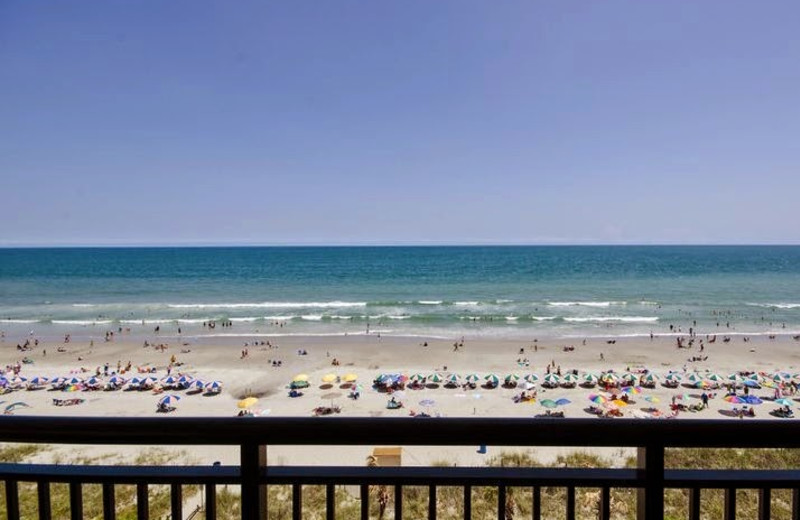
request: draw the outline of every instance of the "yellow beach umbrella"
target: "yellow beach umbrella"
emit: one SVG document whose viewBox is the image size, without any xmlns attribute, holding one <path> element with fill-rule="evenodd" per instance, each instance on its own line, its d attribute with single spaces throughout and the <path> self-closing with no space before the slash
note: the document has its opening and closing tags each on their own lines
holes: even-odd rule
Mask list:
<svg viewBox="0 0 800 520">
<path fill-rule="evenodd" d="M 310 377 L 306 374 L 300 374 L 296 376 L 295 376 L 293 380 L 293 382 L 307 382 L 309 378 Z"/>
<path fill-rule="evenodd" d="M 352 374 L 352 373 L 344 376 L 344 381 L 347 382 L 353 382 L 357 381 L 358 377 L 356 374 Z"/>
<path fill-rule="evenodd" d="M 331 383 L 337 380 L 337 375 L 332 373 L 331 373 L 325 375 L 321 378 L 324 383 Z"/>
<path fill-rule="evenodd" d="M 237 404 L 238 407 L 242 409 L 250 408 L 251 407 L 258 403 L 258 399 L 254 397 L 247 397 L 247 398 L 240 400 Z"/>
</svg>

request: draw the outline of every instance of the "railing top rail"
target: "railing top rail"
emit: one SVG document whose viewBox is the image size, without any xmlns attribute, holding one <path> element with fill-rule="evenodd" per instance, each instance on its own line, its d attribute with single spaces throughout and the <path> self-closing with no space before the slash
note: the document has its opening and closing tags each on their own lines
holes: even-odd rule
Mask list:
<svg viewBox="0 0 800 520">
<path fill-rule="evenodd" d="M 282 445 L 474 445 L 515 446 L 615 446 L 625 447 L 648 446 L 687 447 L 800 447 L 800 422 L 769 420 L 684 420 L 513 418 L 434 418 L 266 417 L 254 418 L 186 417 L 154 418 L 0 416 L 0 442 L 24 442 L 62 444 L 195 445 L 230 445 L 253 444 Z"/>
</svg>

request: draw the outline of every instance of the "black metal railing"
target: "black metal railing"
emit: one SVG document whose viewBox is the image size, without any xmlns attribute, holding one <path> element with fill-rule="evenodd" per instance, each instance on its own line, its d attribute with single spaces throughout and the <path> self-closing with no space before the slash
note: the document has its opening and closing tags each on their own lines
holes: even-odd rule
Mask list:
<svg viewBox="0 0 800 520">
<path fill-rule="evenodd" d="M 290 485 L 292 519 L 303 518 L 303 486 L 322 486 L 326 489 L 325 518 L 336 518 L 336 485 L 358 485 L 361 497 L 360 518 L 369 518 L 369 486 L 394 486 L 394 518 L 403 518 L 403 488 L 410 485 L 428 488 L 427 519 L 437 518 L 437 490 L 445 485 L 463 488 L 463 518 L 472 518 L 472 489 L 484 485 L 497 489 L 497 519 L 506 519 L 506 492 L 512 488 L 531 488 L 533 519 L 552 517 L 542 510 L 541 488 L 562 487 L 567 491 L 563 514 L 569 519 L 576 518 L 575 489 L 599 488 L 598 518 L 610 518 L 610 490 L 621 488 L 637 489 L 637 518 L 663 518 L 665 489 L 689 489 L 688 518 L 698 520 L 703 489 L 724 489 L 724 519 L 736 517 L 736 490 L 758 489 L 758 518 L 770 518 L 771 491 L 778 489 L 792 489 L 791 517 L 800 519 L 800 470 L 665 470 L 664 449 L 674 447 L 719 448 L 800 448 L 800 423 L 793 421 L 750 421 L 442 418 L 428 419 L 396 418 L 114 418 L 0 417 L 0 442 L 131 445 L 228 445 L 240 447 L 239 466 L 143 466 L 0 464 L 0 479 L 5 485 L 5 510 L 8 520 L 19 520 L 19 482 L 36 482 L 39 519 L 51 519 L 50 484 L 63 483 L 69 485 L 70 519 L 83 519 L 83 485 L 101 484 L 104 520 L 116 519 L 115 485 L 136 485 L 137 519 L 149 519 L 149 485 L 169 485 L 171 519 L 184 519 L 182 485 L 203 485 L 206 519 L 216 518 L 217 488 L 227 484 L 241 487 L 241 519 L 266 519 L 267 485 Z M 267 447 L 273 445 L 367 445 L 637 447 L 637 468 L 406 467 L 269 466 Z"/>
</svg>

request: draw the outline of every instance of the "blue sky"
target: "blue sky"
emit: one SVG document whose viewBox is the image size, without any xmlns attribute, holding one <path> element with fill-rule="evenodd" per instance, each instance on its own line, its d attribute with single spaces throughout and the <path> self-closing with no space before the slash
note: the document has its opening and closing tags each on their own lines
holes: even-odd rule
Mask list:
<svg viewBox="0 0 800 520">
<path fill-rule="evenodd" d="M 642 2 L 638 0 L 601 2 L 428 0 L 299 2 L 260 1 L 38 2 L 12 0 L 0 3 L 0 183 L 3 193 L 0 244 L 164 244 L 209 243 L 277 244 L 504 243 L 799 243 L 800 137 L 800 3 L 727 0 Z"/>
</svg>

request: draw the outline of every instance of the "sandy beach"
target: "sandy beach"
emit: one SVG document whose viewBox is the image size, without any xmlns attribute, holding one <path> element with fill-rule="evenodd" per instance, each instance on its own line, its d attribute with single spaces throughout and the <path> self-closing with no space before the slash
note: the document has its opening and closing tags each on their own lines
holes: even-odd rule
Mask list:
<svg viewBox="0 0 800 520">
<path fill-rule="evenodd" d="M 628 405 L 598 405 L 601 410 L 616 408 L 626 417 L 648 417 L 655 409 L 662 418 L 675 414 L 669 409 L 673 396 L 682 395 L 677 404 L 698 405 L 704 389 L 689 387 L 688 376 L 695 372 L 705 377 L 713 373 L 727 379 L 731 373 L 742 371 L 771 375 L 777 372 L 796 373 L 800 364 L 797 341 L 790 336 L 731 337 L 730 342 L 705 343 L 704 348 L 677 348 L 675 336 L 648 338 L 594 338 L 583 340 L 540 338 L 528 340 L 467 338 L 454 340 L 367 336 L 216 338 L 169 335 L 132 336 L 124 333 L 110 341 L 90 342 L 74 339 L 67 343 L 44 341 L 22 353 L 15 346 L 26 338 L 5 337 L 1 346 L 1 363 L 9 368 L 8 378 L 13 379 L 13 368 L 18 362 L 22 378 L 72 376 L 88 379 L 100 372 L 99 380 L 106 381 L 105 364 L 109 364 L 109 374 L 130 363 L 133 368 L 122 377 L 151 376 L 163 381 L 171 364 L 172 376 L 187 375 L 205 382 L 220 381 L 223 390 L 216 396 L 179 390 L 146 390 L 80 391 L 80 385 L 72 391 L 54 390 L 48 385 L 40 390 L 16 390 L 1 396 L 6 403 L 23 402 L 28 406 L 17 406 L 10 412 L 19 415 L 125 416 L 236 416 L 241 410 L 236 404 L 246 396 L 259 399 L 249 410 L 256 415 L 287 416 L 311 416 L 316 406 L 339 406 L 341 416 L 403 416 L 423 412 L 432 416 L 530 417 L 547 412 L 542 401 L 565 399 L 570 403 L 555 408 L 568 417 L 591 419 L 589 395 L 628 397 Z M 651 371 L 660 377 L 655 388 L 603 393 L 599 387 L 542 388 L 548 364 L 563 374 L 576 369 L 580 379 L 586 373 Z M 326 456 L 290 447 L 273 448 L 271 462 L 281 464 L 361 463 L 370 451 L 370 446 L 328 451 Z M 461 464 L 480 464 L 486 456 L 466 447 L 448 449 L 415 447 L 406 449 L 405 464 L 425 464 L 442 459 Z M 391 396 L 372 388 L 374 378 L 387 373 L 428 375 L 429 380 L 418 390 L 408 388 L 393 396 L 405 406 L 396 410 L 386 408 Z M 678 412 L 677 420 L 697 418 L 743 420 L 732 415 L 734 405 L 724 399 L 725 389 L 705 389 L 710 398 L 706 410 Z M 781 420 L 768 412 L 780 407 L 774 403 L 775 389 L 767 380 L 767 386 L 749 391 L 764 401 L 753 407 L 758 418 Z M 525 383 L 521 378 L 517 388 L 505 388 L 501 382 L 508 374 L 539 376 L 539 381 L 528 392 L 537 396 L 534 400 L 515 402 Z M 429 384 L 432 374 L 465 376 L 472 373 L 480 377 L 476 389 Z M 203 462 L 235 462 L 236 449 L 193 449 L 193 457 Z M 289 397 L 289 383 L 303 373 L 310 384 L 299 397 Z M 181 396 L 170 413 L 157 413 L 157 402 L 167 393 Z M 672 370 L 684 376 L 677 389 L 663 387 L 664 376 Z M 343 378 L 354 373 L 361 390 L 358 400 L 350 398 L 351 386 Z M 482 385 L 487 374 L 497 374 L 502 385 L 489 390 Z M 560 450 L 546 449 L 537 456 L 551 459 Z M 56 406 L 54 402 L 81 399 L 80 404 Z M 340 379 L 327 384 L 322 379 L 331 373 Z M 795 403 L 794 395 L 784 396 Z M 24 357 L 33 363 L 20 363 Z"/>
</svg>

